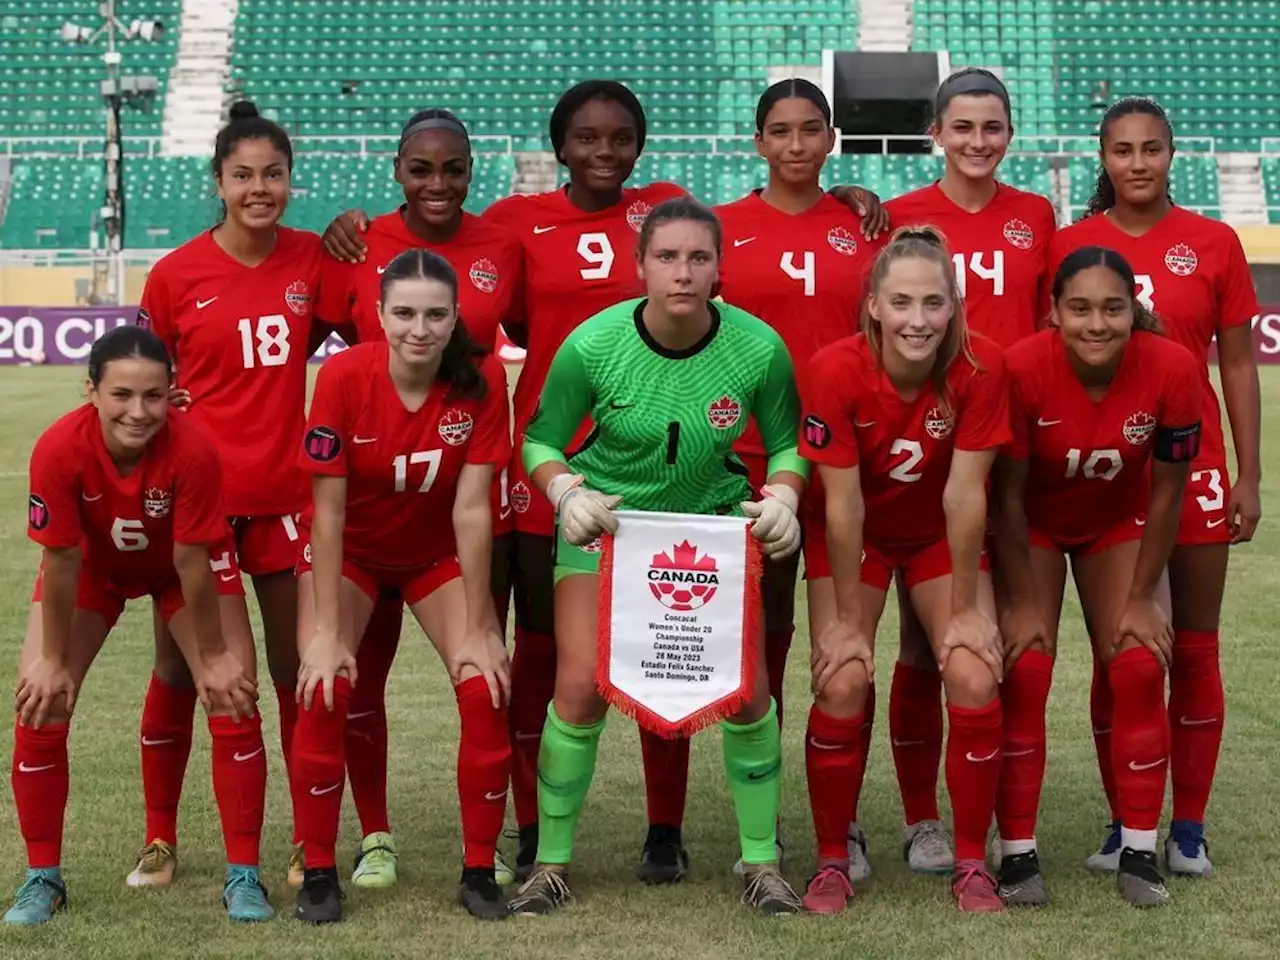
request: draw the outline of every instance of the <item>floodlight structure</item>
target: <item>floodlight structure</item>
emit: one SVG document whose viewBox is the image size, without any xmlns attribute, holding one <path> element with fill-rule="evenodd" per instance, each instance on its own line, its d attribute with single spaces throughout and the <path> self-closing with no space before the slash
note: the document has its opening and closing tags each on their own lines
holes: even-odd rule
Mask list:
<svg viewBox="0 0 1280 960">
<path fill-rule="evenodd" d="M 105 178 L 104 202 L 99 212 L 105 235 L 105 258 L 94 257 L 93 298 L 98 302 L 123 302 L 125 292 L 123 246 L 125 219 L 125 198 L 122 173 L 123 155 L 121 113 L 123 108 L 148 109 L 153 102 L 158 89 L 157 77 L 145 75 L 123 75 L 121 71 L 122 55 L 117 44 L 125 39 L 155 44 L 163 37 L 164 24 L 156 19 L 136 19 L 126 26 L 116 14 L 116 0 L 104 0 L 96 6 L 102 22 L 96 29 L 68 21 L 58 31 L 63 42 L 75 44 L 97 44 L 105 39 L 106 49 L 102 56 L 105 75 L 99 87 L 106 111 L 106 135 L 103 151 Z M 99 248 L 96 236 L 92 247 Z"/>
</svg>

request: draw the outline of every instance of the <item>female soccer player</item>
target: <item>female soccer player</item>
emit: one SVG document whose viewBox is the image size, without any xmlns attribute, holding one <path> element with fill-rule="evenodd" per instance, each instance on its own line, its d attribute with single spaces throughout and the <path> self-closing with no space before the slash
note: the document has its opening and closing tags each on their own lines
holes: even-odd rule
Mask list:
<svg viewBox="0 0 1280 960">
<path fill-rule="evenodd" d="M 1164 677 L 1173 645 L 1165 567 L 1176 538 L 1189 464 L 1198 452 L 1202 406 L 1196 361 L 1184 347 L 1161 336 L 1159 325 L 1138 299 L 1138 289 L 1131 267 L 1115 251 L 1093 246 L 1075 249 L 1057 268 L 1052 288 L 1054 326 L 1019 343 L 1008 351 L 1013 441 L 999 459 L 993 496 L 1003 598 L 1008 598 L 1001 617 L 1006 669 L 1002 698 L 1024 701 L 1035 722 L 1005 731 L 1006 752 L 1028 757 L 1036 775 L 1000 785 L 1000 830 L 1003 847 L 999 893 L 1010 904 L 1043 906 L 1049 899 L 1037 858 L 1035 828 L 1045 757 L 1045 705 L 1049 692 L 1068 559 L 1097 654 L 1115 695 L 1110 758 L 1120 816 L 1119 891 L 1134 906 L 1157 906 L 1171 901 L 1156 866 L 1156 830 L 1163 800 L 1169 750 L 1169 717 L 1164 701 Z"/>
<path fill-rule="evenodd" d="M 512 319 L 520 297 L 524 252 L 515 236 L 493 222 L 463 212 L 474 162 L 465 126 L 448 110 L 433 109 L 417 112 L 402 129 L 395 165 L 396 181 L 403 186 L 404 205 L 372 220 L 362 236 L 367 248 L 366 259 L 354 262 L 325 257 L 318 314 L 360 343 L 384 340 L 378 313 L 381 280 L 388 262 L 407 249 L 430 249 L 446 260 L 459 278 L 459 314 L 471 339 L 489 353 L 494 351 L 499 325 Z M 353 691 L 348 726 L 348 773 L 364 836 L 352 883 L 362 887 L 388 887 L 396 882 L 397 854 L 389 823 L 386 792 L 387 738 L 385 686 L 400 636 L 397 630 L 372 632 L 360 646 L 359 667 L 361 682 Z M 496 472 L 491 503 L 494 533 L 492 585 L 500 623 L 505 628 L 514 540 L 512 511 L 506 496 L 505 465 Z M 499 883 L 510 883 L 513 876 L 499 857 Z"/>
<path fill-rule="evenodd" d="M 1240 241 L 1230 227 L 1176 206 L 1168 194 L 1168 173 L 1174 150 L 1172 131 L 1164 112 L 1154 101 L 1132 98 L 1118 101 L 1105 113 L 1100 130 L 1102 171 L 1085 219 L 1060 233 L 1052 250 L 1054 264 L 1080 246 L 1101 245 L 1118 251 L 1135 270 L 1139 301 L 1159 317 L 1169 337 L 1189 349 L 1200 363 L 1202 440 L 1186 485 L 1177 544 L 1168 560 L 1175 641 L 1170 673 L 1172 822 L 1164 850 L 1172 873 L 1203 877 L 1211 871 L 1202 827 L 1221 742 L 1225 706 L 1219 660 L 1219 626 L 1230 544 L 1250 541 L 1260 517 L 1260 392 L 1249 323 L 1259 309 Z M 1110 754 L 1112 696 L 1103 665 L 1097 665 L 1091 702 L 1096 747 L 1112 811 L 1112 830 L 1098 853 L 1088 859 L 1092 869 L 1116 870 L 1122 843 L 1114 782 L 1104 761 Z M 1229 477 L 1218 400 L 1207 374 L 1207 350 L 1215 338 L 1223 393 L 1238 463 L 1235 481 Z"/>
<path fill-rule="evenodd" d="M 506 902 L 494 877 L 494 852 L 504 815 L 510 756 L 507 727 L 508 662 L 490 591 L 492 532 L 490 493 L 494 471 L 509 459 L 508 402 L 499 361 L 475 346 L 458 320 L 458 277 L 442 257 L 418 248 L 395 256 L 383 272 L 378 311 L 386 340 L 361 344 L 328 360 L 319 377 L 298 462 L 313 475 L 313 504 L 308 512 L 309 540 L 300 556 L 299 670 L 296 693 L 303 704 L 295 737 L 290 785 L 307 864 L 295 914 L 313 924 L 340 920 L 343 912 L 334 858 L 345 763 L 344 734 L 360 639 L 380 590 L 397 589 L 446 664 L 455 687 L 461 721 L 458 782 L 465 856 L 458 899 L 471 914 L 488 920 L 507 916 Z M 449 515 L 453 523 L 441 529 L 439 518 Z"/>
<path fill-rule="evenodd" d="M 1014 134 L 1009 95 L 1002 82 L 987 70 L 972 68 L 959 71 L 938 86 L 930 134 L 945 156 L 945 172 L 938 182 L 892 200 L 886 205 L 895 226 L 929 223 L 946 235 L 970 328 L 1005 348 L 1036 331 L 1044 314 L 1049 281 L 1048 248 L 1056 226 L 1052 205 L 1046 198 L 1010 187 L 996 177 Z M 948 872 L 953 866 L 953 849 L 938 817 L 937 784 L 943 733 L 939 676 L 920 625 L 899 581 L 901 640 L 890 693 L 890 736 L 905 817 L 904 852 L 912 871 Z"/>
<path fill-rule="evenodd" d="M 992 589 L 983 549 L 987 514 L 986 481 L 998 448 L 1010 439 L 1004 365 L 998 346 L 966 330 L 965 310 L 943 237 L 930 227 L 900 228 L 878 258 L 869 279 L 862 334 L 834 343 L 815 354 L 805 380 L 801 453 L 818 465 L 825 493 L 826 535 L 835 600 L 834 614 L 813 638 L 812 671 L 815 700 L 809 716 L 806 762 L 820 866 L 805 895 L 805 908 L 818 913 L 841 913 L 852 895 L 846 839 L 850 810 L 855 808 L 864 760 L 863 716 L 874 671 L 874 636 L 893 574 L 899 571 L 940 667 L 950 723 L 946 767 L 956 835 L 956 859 L 951 888 L 961 911 L 992 912 L 1004 909 L 984 862 L 984 847 L 995 804 L 1001 752 L 1000 655 Z"/>
<path fill-rule="evenodd" d="M 618 523 L 610 511 L 624 498 L 630 509 L 701 513 L 741 512 L 756 519 L 751 528 L 770 556 L 784 557 L 797 548 L 801 534 L 795 512 L 807 467 L 794 450 L 797 409 L 791 364 L 782 340 L 764 324 L 739 309 L 709 303 L 719 268 L 720 228 L 713 213 L 688 198 L 661 203 L 647 218 L 638 237 L 637 258 L 647 297 L 616 304 L 575 329 L 556 352 L 536 414 L 523 440 L 526 469 L 558 514 L 555 609 L 558 652 L 555 697 L 547 715 L 539 764 L 540 833 L 536 869 L 512 901 L 513 914 L 545 914 L 563 907 L 571 897 L 566 879 L 576 824 L 593 772 L 606 706 L 595 687 L 598 553 L 583 548 Z M 780 736 L 764 670 L 750 702 L 738 715 L 722 723 L 725 761 L 739 823 L 746 885 L 743 901 L 767 913 L 793 913 L 800 902 L 777 870 L 774 829 L 779 804 Z M 769 476 L 759 501 L 752 501 L 745 469 L 729 451 L 747 424 L 741 415 L 727 429 L 708 420 L 707 409 L 729 396 L 757 419 L 770 460 Z M 587 415 L 596 423 L 591 443 L 570 459 L 564 451 Z"/>
<path fill-rule="evenodd" d="M 19 823 L 28 851 L 28 874 L 4 920 L 17 925 L 43 924 L 68 903 L 60 863 L 69 778 L 67 745 L 70 719 L 84 678 L 129 598 L 150 595 L 181 649 L 198 697 L 207 709 L 213 746 L 213 778 L 229 863 L 222 899 L 232 921 L 266 921 L 273 913 L 258 875 L 258 858 L 266 777 L 252 643 L 223 503 L 220 460 L 200 429 L 181 416 L 168 417 L 171 360 L 157 336 L 136 327 L 119 327 L 103 335 L 90 350 L 88 402 L 55 422 L 38 440 L 31 457 L 28 535 L 44 548 L 19 666 L 12 782 Z M 237 611 L 225 622 L 222 610 Z"/>
<path fill-rule="evenodd" d="M 800 380 L 805 378 L 809 359 L 819 348 L 856 332 L 866 274 L 880 245 L 863 235 L 858 215 L 844 202 L 823 191 L 820 180 L 822 168 L 834 145 L 830 106 L 820 88 L 804 79 L 787 79 L 771 85 L 760 98 L 756 112 L 756 148 L 768 164 L 768 186 L 715 209 L 723 225 L 725 245 L 720 274 L 720 297 L 764 320 L 784 339 Z M 767 563 L 763 582 L 766 630 L 765 646 L 771 690 L 781 723 L 783 712 L 783 678 L 794 627 L 794 601 L 798 554 L 788 562 Z M 818 634 L 834 612 L 834 596 L 826 557 L 821 488 L 815 481 L 806 491 L 801 504 L 810 631 Z M 750 471 L 753 490 L 764 484 L 767 459 L 758 431 L 752 425 L 734 449 Z M 870 875 L 863 838 L 855 824 L 850 836 L 851 876 L 858 882 Z M 873 710 L 868 707 L 864 735 L 869 743 Z"/>
</svg>

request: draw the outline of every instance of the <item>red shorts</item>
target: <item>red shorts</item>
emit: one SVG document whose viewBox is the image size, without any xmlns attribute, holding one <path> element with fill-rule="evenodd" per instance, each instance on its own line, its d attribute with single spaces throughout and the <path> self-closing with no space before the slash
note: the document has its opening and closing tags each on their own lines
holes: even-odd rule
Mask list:
<svg viewBox="0 0 1280 960">
<path fill-rule="evenodd" d="M 429 596 L 446 583 L 461 576 L 460 565 L 456 556 L 448 556 L 424 567 L 398 568 L 378 567 L 344 559 L 342 566 L 342 576 L 353 583 L 376 604 L 382 591 L 398 590 L 405 604 L 410 606 Z M 299 576 L 311 570 L 311 547 L 309 541 L 297 555 L 296 571 Z"/>
<path fill-rule="evenodd" d="M 508 494 L 515 530 L 524 533 L 553 537 L 555 533 L 555 512 L 548 499 L 537 491 L 525 470 L 518 446 L 512 459 L 508 473 L 510 484 Z"/>
<path fill-rule="evenodd" d="M 945 538 L 923 547 L 898 547 L 886 549 L 864 545 L 861 572 L 861 583 L 887 592 L 895 571 L 902 570 L 905 586 L 909 589 L 924 582 L 950 575 L 953 571 L 949 545 Z M 985 550 L 980 557 L 980 570 L 990 573 L 989 559 Z"/>
<path fill-rule="evenodd" d="M 1119 544 L 1141 539 L 1146 521 L 1145 516 L 1127 518 L 1114 524 L 1096 536 L 1087 540 L 1057 538 L 1047 532 L 1034 528 L 1030 528 L 1030 545 L 1034 548 L 1057 552 L 1071 556 L 1088 556 L 1103 552 Z"/>
<path fill-rule="evenodd" d="M 508 466 L 495 471 L 491 492 L 492 529 L 495 538 L 512 532 L 515 528 L 515 520 L 514 511 L 508 494 Z"/>
<path fill-rule="evenodd" d="M 109 630 L 114 626 L 125 607 L 128 600 L 150 595 L 166 624 L 186 604 L 178 578 L 155 583 L 115 581 L 105 572 L 82 563 L 80 568 L 75 607 L 102 616 Z M 210 564 L 215 576 L 215 587 L 219 596 L 245 596 L 232 542 L 228 539 L 210 547 Z M 43 567 L 41 563 L 33 588 L 31 602 L 42 601 Z"/>
<path fill-rule="evenodd" d="M 264 576 L 283 572 L 293 569 L 299 548 L 299 529 L 297 515 L 287 514 L 272 516 L 243 516 L 231 517 L 230 521 L 234 535 L 240 569 L 251 576 Z"/>
<path fill-rule="evenodd" d="M 1176 541 L 1176 546 L 1192 546 L 1230 543 L 1232 532 L 1227 522 L 1227 504 L 1231 493 L 1230 480 L 1225 459 L 1203 465 L 1193 465 L 1185 487 L 1179 528 Z"/>
</svg>

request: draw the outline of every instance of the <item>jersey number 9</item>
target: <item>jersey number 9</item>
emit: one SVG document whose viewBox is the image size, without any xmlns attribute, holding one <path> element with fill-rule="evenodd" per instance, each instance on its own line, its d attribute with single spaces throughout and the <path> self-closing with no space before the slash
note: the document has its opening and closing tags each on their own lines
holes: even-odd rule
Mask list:
<svg viewBox="0 0 1280 960">
<path fill-rule="evenodd" d="M 608 235 L 602 232 L 580 234 L 576 252 L 592 267 L 579 268 L 581 277 L 586 280 L 608 279 L 615 257 Z"/>
</svg>

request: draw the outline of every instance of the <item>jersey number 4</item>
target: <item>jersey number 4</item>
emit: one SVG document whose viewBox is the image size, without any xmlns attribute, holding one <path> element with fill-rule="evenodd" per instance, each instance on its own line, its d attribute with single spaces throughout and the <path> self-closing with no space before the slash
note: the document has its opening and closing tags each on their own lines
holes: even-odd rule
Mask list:
<svg viewBox="0 0 1280 960">
<path fill-rule="evenodd" d="M 424 477 L 416 492 L 424 493 L 430 490 L 437 476 L 443 452 L 438 450 L 417 451 L 407 455 L 401 454 L 393 458 L 395 492 L 406 492 L 408 483 L 408 467 L 425 463 L 427 465 Z"/>
<path fill-rule="evenodd" d="M 287 363 L 290 353 L 289 334 L 290 330 L 284 315 L 272 314 L 257 318 L 256 325 L 248 318 L 239 319 L 237 326 L 241 342 L 242 358 L 245 369 L 252 369 L 255 365 L 263 367 L 283 366 Z"/>
</svg>

